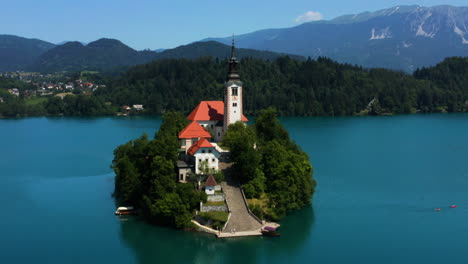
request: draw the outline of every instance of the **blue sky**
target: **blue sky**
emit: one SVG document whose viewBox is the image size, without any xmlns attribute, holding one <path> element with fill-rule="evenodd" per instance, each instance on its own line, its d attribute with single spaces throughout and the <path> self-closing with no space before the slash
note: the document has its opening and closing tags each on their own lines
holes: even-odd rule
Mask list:
<svg viewBox="0 0 468 264">
<path fill-rule="evenodd" d="M 81 0 L 77 1 L 61 0 L 20 0 L 8 1 L 1 2 L 0 34 L 11 34 L 31 38 L 37 38 L 55 43 L 67 40 L 74 40 L 89 42 L 104 37 L 115 38 L 136 49 L 146 49 L 169 48 L 188 43 L 208 37 L 219 37 L 245 33 L 261 29 L 290 27 L 311 19 L 331 19 L 340 15 L 358 13 L 366 11 L 374 11 L 399 5 L 419 5 L 428 6 L 444 4 L 459 6 L 468 6 L 468 0 L 320 0 L 289 0 L 285 1 L 247 0 L 228 1 L 214 0 L 174 0 L 170 1 L 148 0 Z"/>
</svg>

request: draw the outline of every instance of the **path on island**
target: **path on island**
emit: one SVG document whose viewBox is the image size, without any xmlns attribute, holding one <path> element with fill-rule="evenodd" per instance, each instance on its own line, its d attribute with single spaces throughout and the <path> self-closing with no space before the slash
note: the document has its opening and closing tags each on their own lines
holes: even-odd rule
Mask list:
<svg viewBox="0 0 468 264">
<path fill-rule="evenodd" d="M 222 187 L 225 194 L 227 203 L 231 212 L 231 216 L 226 226 L 226 227 L 220 235 L 220 237 L 238 236 L 255 235 L 261 235 L 260 229 L 261 231 L 262 224 L 251 215 L 250 214 L 246 205 L 244 202 L 242 194 L 238 182 L 228 177 L 226 182 L 222 182 Z"/>
</svg>

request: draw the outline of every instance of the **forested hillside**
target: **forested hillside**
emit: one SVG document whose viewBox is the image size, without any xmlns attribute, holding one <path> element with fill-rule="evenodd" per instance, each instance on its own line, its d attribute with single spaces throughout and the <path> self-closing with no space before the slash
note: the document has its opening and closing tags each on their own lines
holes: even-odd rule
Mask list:
<svg viewBox="0 0 468 264">
<path fill-rule="evenodd" d="M 382 69 L 367 70 L 357 66 L 338 63 L 326 58 L 310 59 L 303 61 L 294 60 L 287 57 L 282 57 L 272 61 L 266 61 L 247 58 L 240 61 L 241 78 L 244 83 L 244 110 L 247 115 L 255 114 L 258 110 L 272 106 L 276 107 L 281 115 L 309 116 L 326 115 L 352 115 L 360 112 L 374 114 L 390 113 L 431 112 L 447 111 L 452 112 L 466 111 L 464 104 L 468 97 L 468 87 L 466 82 L 468 66 L 464 58 L 452 58 L 434 67 L 417 71 L 414 76 L 399 72 Z M 98 95 L 118 105 L 133 104 L 144 104 L 149 113 L 158 114 L 171 110 L 189 112 L 200 100 L 223 100 L 223 85 L 228 62 L 205 58 L 195 60 L 162 60 L 134 67 L 118 80 L 113 82 L 108 89 L 98 91 Z"/>
<path fill-rule="evenodd" d="M 5 71 L 17 71 L 26 69 L 45 52 L 55 47 L 55 45 L 51 43 L 44 41 L 36 39 L 30 39 L 16 36 L 12 35 L 0 35 L 0 72 Z"/>
<path fill-rule="evenodd" d="M 465 112 L 468 108 L 468 58 L 450 58 L 432 68 L 422 68 L 412 75 L 383 69 L 366 70 L 361 67 L 338 63 L 326 58 L 310 59 L 303 61 L 282 57 L 272 61 L 247 58 L 241 60 L 240 65 L 241 78 L 244 84 L 244 110 L 246 115 L 254 115 L 261 109 L 274 106 L 281 115 L 296 116 L 389 114 L 423 112 Z M 167 59 L 133 67 L 123 75 L 114 79 L 105 79 L 108 87 L 98 89 L 93 94 L 76 91 L 62 100 L 57 97 L 17 97 L 10 94 L 5 88 L 33 89 L 29 85 L 22 82 L 4 78 L 0 78 L 0 95 L 4 102 L 0 104 L 0 116 L 57 115 L 98 115 L 115 114 L 122 105 L 144 104 L 145 114 L 160 114 L 173 110 L 189 113 L 202 100 L 223 100 L 223 84 L 225 80 L 228 62 L 206 57 L 193 60 L 179 59 Z"/>
</svg>

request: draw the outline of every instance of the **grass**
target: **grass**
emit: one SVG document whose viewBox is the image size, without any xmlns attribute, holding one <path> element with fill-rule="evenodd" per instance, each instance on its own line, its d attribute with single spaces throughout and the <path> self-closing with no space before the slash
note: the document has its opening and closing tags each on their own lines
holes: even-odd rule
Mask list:
<svg viewBox="0 0 468 264">
<path fill-rule="evenodd" d="M 254 214 L 258 217 L 263 220 L 266 215 L 268 215 L 268 209 L 269 200 L 267 196 L 268 195 L 262 194 L 262 195 L 259 200 L 255 198 L 251 199 L 247 199 L 247 202 L 249 206 L 249 208 L 252 212 Z"/>
<path fill-rule="evenodd" d="M 209 201 L 203 204 L 206 206 L 221 206 L 225 205 L 225 202 L 223 201 Z"/>
<path fill-rule="evenodd" d="M 227 222 L 228 217 L 228 213 L 227 212 L 223 212 L 213 211 L 211 212 L 201 212 L 199 215 L 205 219 L 209 219 L 214 221 L 218 221 L 223 223 Z"/>
<path fill-rule="evenodd" d="M 261 199 L 251 198 L 253 199 L 247 199 L 248 204 L 252 206 L 260 206 L 262 208 L 267 208 L 268 206 L 269 199 L 268 198 L 265 194 L 261 194 L 263 195 L 259 198 Z"/>
<path fill-rule="evenodd" d="M 28 105 L 35 105 L 40 104 L 47 101 L 47 98 L 45 97 L 37 97 L 33 96 L 35 97 L 31 97 L 26 100 L 25 99 L 25 104 Z"/>
</svg>

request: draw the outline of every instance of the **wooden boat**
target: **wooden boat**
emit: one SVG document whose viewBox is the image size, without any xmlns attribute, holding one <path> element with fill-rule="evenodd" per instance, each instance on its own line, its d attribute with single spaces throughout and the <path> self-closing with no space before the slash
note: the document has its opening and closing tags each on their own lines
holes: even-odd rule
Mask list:
<svg viewBox="0 0 468 264">
<path fill-rule="evenodd" d="M 261 230 L 262 235 L 264 236 L 279 237 L 280 235 L 280 234 L 274 231 L 270 231 L 266 230 L 262 229 L 264 230 Z"/>
<path fill-rule="evenodd" d="M 115 212 L 116 215 L 132 215 L 136 214 L 136 209 L 135 211 L 134 207 L 130 206 L 128 207 L 118 207 L 116 211 Z"/>
</svg>

